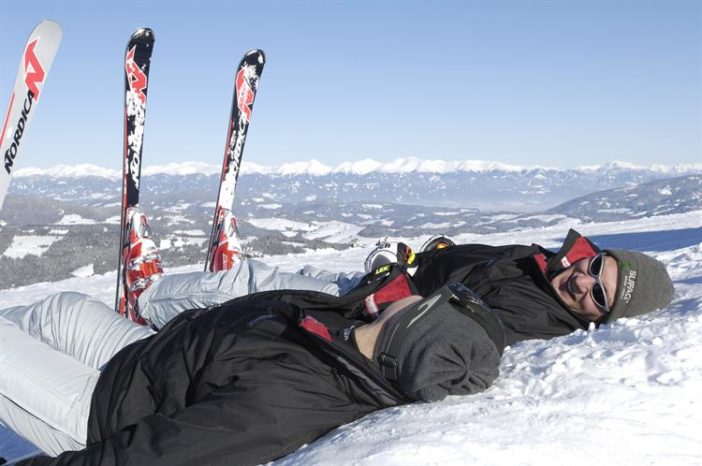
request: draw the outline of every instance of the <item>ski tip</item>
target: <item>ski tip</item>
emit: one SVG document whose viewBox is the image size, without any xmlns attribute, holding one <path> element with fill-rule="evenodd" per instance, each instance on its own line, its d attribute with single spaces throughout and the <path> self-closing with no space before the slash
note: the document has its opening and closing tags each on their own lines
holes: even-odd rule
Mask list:
<svg viewBox="0 0 702 466">
<path fill-rule="evenodd" d="M 58 22 L 53 20 L 46 19 L 42 21 L 35 26 L 34 31 L 40 32 L 43 34 L 49 35 L 55 37 L 59 40 L 62 38 L 63 33 L 62 28 Z"/>
<path fill-rule="evenodd" d="M 133 39 L 131 40 L 140 39 L 155 40 L 155 36 L 153 30 L 149 28 L 143 27 L 144 28 L 139 28 L 135 30 L 131 37 Z"/>
<path fill-rule="evenodd" d="M 245 59 L 248 59 L 252 58 L 256 60 L 259 64 L 264 64 L 266 59 L 263 50 L 257 49 L 253 49 L 245 53 Z"/>
<path fill-rule="evenodd" d="M 53 29 L 55 30 L 62 31 L 62 28 L 58 22 L 54 20 L 48 19 L 46 19 L 37 24 L 36 28 L 40 27 Z"/>
</svg>

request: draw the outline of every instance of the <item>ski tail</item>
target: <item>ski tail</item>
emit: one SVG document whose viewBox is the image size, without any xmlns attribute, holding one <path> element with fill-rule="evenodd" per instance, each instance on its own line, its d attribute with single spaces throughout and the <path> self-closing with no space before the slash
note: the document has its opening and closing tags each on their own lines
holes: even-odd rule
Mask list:
<svg viewBox="0 0 702 466">
<path fill-rule="evenodd" d="M 214 263 L 214 255 L 217 249 L 220 225 L 224 220 L 227 211 L 232 209 L 237 182 L 240 170 L 245 140 L 249 126 L 258 85 L 265 63 L 265 56 L 262 50 L 251 50 L 244 55 L 237 69 L 234 90 L 219 188 L 205 266 L 205 271 L 211 271 Z"/>
<path fill-rule="evenodd" d="M 62 39 L 62 30 L 59 24 L 53 21 L 45 20 L 38 24 L 31 33 L 25 46 L 13 90 L 0 132 L 0 153 L 3 157 L 2 166 L 0 170 L 0 208 L 1 210 L 10 183 L 13 170 L 27 130 L 32 118 L 36 112 L 36 106 L 41 98 L 46 79 Z"/>
<path fill-rule="evenodd" d="M 138 205 L 139 199 L 142 153 L 150 64 L 155 38 L 153 31 L 147 28 L 142 28 L 135 31 L 131 36 L 126 49 L 124 65 L 125 77 L 124 143 L 123 158 L 122 204 L 120 228 L 119 259 L 117 278 L 116 303 L 115 308 L 117 312 L 135 321 L 137 316 L 130 316 L 127 304 L 127 294 L 125 276 L 127 266 L 126 259 L 129 249 L 129 225 L 127 213 L 129 209 Z"/>
</svg>

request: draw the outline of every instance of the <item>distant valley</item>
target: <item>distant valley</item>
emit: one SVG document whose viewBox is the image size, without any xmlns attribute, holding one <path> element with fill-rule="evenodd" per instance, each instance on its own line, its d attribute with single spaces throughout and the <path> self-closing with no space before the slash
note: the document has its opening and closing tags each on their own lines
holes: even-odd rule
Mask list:
<svg viewBox="0 0 702 466">
<path fill-rule="evenodd" d="M 651 170 L 613 164 L 607 167 L 572 170 L 485 167 L 482 172 L 420 169 L 376 170 L 363 173 L 324 170 L 314 165 L 299 166 L 297 170 L 242 173 L 235 209 L 247 255 L 295 253 L 318 248 L 344 248 L 373 242 L 381 237 L 413 237 L 424 234 L 492 233 L 559 224 L 567 225 L 573 221 L 600 222 L 702 210 L 702 177 L 699 167 Z M 120 179 L 112 173 L 84 172 L 75 173 L 58 170 L 59 176 L 34 171 L 15 178 L 0 216 L 0 289 L 38 282 L 115 270 L 119 219 Z M 160 245 L 166 267 L 202 262 L 209 233 L 218 175 L 204 170 L 182 174 L 182 166 L 143 176 L 142 205 L 150 220 L 154 237 Z"/>
</svg>

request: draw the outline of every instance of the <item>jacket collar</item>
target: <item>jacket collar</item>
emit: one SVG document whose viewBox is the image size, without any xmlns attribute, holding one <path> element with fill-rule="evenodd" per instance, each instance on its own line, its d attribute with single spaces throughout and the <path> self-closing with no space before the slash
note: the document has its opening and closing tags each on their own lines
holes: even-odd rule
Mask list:
<svg viewBox="0 0 702 466">
<path fill-rule="evenodd" d="M 596 245 L 573 229 L 570 229 L 560 250 L 549 257 L 542 253 L 538 253 L 533 256 L 543 274 L 548 277 L 556 274 L 581 259 L 594 256 L 601 251 Z"/>
</svg>

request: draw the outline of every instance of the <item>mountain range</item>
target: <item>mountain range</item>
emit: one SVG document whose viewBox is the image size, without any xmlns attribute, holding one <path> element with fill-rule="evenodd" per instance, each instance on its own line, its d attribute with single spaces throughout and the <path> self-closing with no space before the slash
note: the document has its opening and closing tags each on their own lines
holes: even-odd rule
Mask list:
<svg viewBox="0 0 702 466">
<path fill-rule="evenodd" d="M 237 190 L 238 199 L 264 197 L 273 202 L 340 202 L 382 201 L 414 205 L 476 208 L 482 210 L 541 211 L 592 192 L 635 185 L 659 179 L 702 172 L 702 164 L 642 167 L 620 162 L 598 166 L 562 169 L 533 166 L 517 166 L 485 161 L 445 162 L 405 158 L 386 163 L 369 160 L 341 164 L 334 169 L 315 161 L 293 163 L 272 167 L 244 163 Z M 42 196 L 56 199 L 77 201 L 94 206 L 109 204 L 120 200 L 121 180 L 119 172 L 92 165 L 62 166 L 47 169 L 22 169 L 17 171 L 11 187 L 11 193 Z M 143 197 L 176 201 L 184 192 L 191 201 L 213 201 L 219 177 L 219 167 L 200 163 L 184 163 L 144 168 L 142 178 L 144 187 Z"/>
<path fill-rule="evenodd" d="M 357 243 L 368 244 L 383 236 L 402 237 L 430 234 L 490 233 L 561 224 L 565 227 L 581 222 L 602 222 L 702 210 L 702 165 L 645 168 L 619 163 L 567 170 L 538 167 L 518 167 L 486 162 L 435 162 L 403 159 L 387 164 L 367 161 L 330 168 L 313 161 L 278 167 L 244 165 L 234 206 L 246 252 L 251 255 L 291 253 L 320 248 L 346 248 Z M 0 289 L 40 281 L 52 281 L 74 275 L 101 273 L 115 269 L 121 192 L 120 173 L 94 166 L 18 170 L 0 216 Z M 145 168 L 142 178 L 142 205 L 150 220 L 154 238 L 160 243 L 165 266 L 201 263 L 209 233 L 218 179 L 216 167 L 195 163 Z"/>
</svg>

